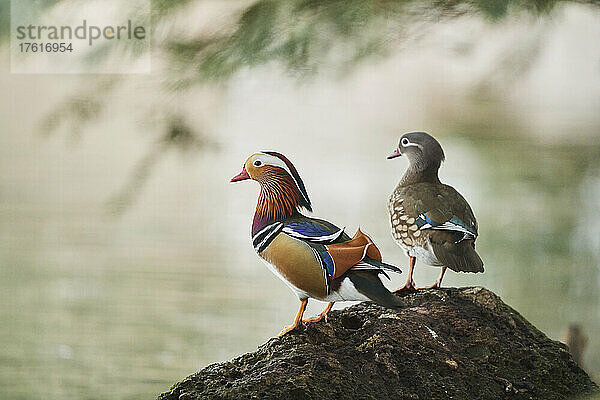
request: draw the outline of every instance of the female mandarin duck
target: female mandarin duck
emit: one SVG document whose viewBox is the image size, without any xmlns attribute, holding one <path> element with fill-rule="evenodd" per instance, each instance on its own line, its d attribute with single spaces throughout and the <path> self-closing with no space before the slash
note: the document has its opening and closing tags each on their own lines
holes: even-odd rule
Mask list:
<svg viewBox="0 0 600 400">
<path fill-rule="evenodd" d="M 398 268 L 382 262 L 381 254 L 371 239 L 359 230 L 352 239 L 341 229 L 327 221 L 308 217 L 300 213 L 301 208 L 312 211 L 311 203 L 303 182 L 293 164 L 282 154 L 274 152 L 263 152 L 254 154 L 248 158 L 242 170 L 231 182 L 253 179 L 260 184 L 260 192 L 252 226 L 252 237 L 254 249 L 272 272 L 280 278 L 297 294 L 301 303 L 293 324 L 283 329 L 280 336 L 290 331 L 304 322 L 315 322 L 327 317 L 335 301 L 372 301 L 387 307 L 399 307 L 399 300 L 385 288 L 378 275 L 387 275 L 385 270 L 401 272 Z M 302 319 L 309 297 L 330 303 L 318 316 L 302 321 Z"/>
<path fill-rule="evenodd" d="M 409 167 L 391 196 L 388 207 L 390 216 L 393 237 L 410 259 L 408 276 L 405 284 L 395 292 L 417 289 L 412 276 L 416 259 L 432 266 L 441 266 L 441 272 L 435 283 L 427 288 L 439 288 L 447 268 L 457 272 L 483 272 L 483 262 L 475 250 L 475 241 L 478 235 L 476 219 L 467 201 L 452 187 L 441 183 L 438 177 L 438 171 L 444 158 L 442 147 L 436 139 L 424 132 L 412 132 L 403 135 L 396 150 L 387 159 L 391 159 L 405 155 L 409 162 Z"/>
</svg>

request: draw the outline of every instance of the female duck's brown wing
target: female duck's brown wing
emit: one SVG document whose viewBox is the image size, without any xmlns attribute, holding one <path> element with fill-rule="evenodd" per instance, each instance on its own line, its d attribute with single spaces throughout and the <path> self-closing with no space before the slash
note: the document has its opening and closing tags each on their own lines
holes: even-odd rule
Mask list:
<svg viewBox="0 0 600 400">
<path fill-rule="evenodd" d="M 484 271 L 484 264 L 475 250 L 475 239 L 461 239 L 457 242 L 452 241 L 458 237 L 450 232 L 436 231 L 432 231 L 429 236 L 431 245 L 436 258 L 445 266 L 457 272 L 473 272 L 475 273 Z"/>
<path fill-rule="evenodd" d="M 402 213 L 397 217 L 398 225 L 403 229 L 402 221 L 407 227 L 408 232 L 421 232 L 428 236 L 435 255 L 442 264 L 455 271 L 472 272 L 483 272 L 483 262 L 475 251 L 475 241 L 478 235 L 478 226 L 474 215 L 467 201 L 453 188 L 447 185 L 427 183 L 421 183 L 408 186 L 398 191 L 394 203 L 390 205 L 390 212 Z"/>
</svg>

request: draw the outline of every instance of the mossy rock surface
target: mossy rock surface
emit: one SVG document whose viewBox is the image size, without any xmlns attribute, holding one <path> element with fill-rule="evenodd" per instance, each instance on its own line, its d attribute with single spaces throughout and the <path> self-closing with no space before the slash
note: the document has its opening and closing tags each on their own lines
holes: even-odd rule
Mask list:
<svg viewBox="0 0 600 400">
<path fill-rule="evenodd" d="M 427 290 L 402 297 L 404 306 L 394 311 L 369 303 L 362 303 L 340 311 L 333 311 L 328 323 L 321 321 L 267 342 L 255 352 L 243 355 L 229 362 L 213 364 L 175 384 L 169 391 L 160 395 L 159 400 L 226 399 L 534 399 L 572 399 L 584 394 L 598 393 L 598 389 L 587 374 L 574 362 L 565 346 L 547 337 L 491 291 L 478 288 Z"/>
</svg>

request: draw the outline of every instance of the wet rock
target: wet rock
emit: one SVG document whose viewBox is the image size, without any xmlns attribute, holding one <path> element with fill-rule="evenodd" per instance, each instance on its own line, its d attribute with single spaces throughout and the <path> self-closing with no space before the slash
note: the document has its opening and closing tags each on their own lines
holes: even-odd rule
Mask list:
<svg viewBox="0 0 600 400">
<path fill-rule="evenodd" d="M 332 313 L 329 322 L 318 322 L 279 338 L 271 339 L 255 352 L 243 355 L 229 362 L 211 365 L 181 381 L 159 396 L 159 400 L 234 399 L 551 399 L 569 399 L 585 393 L 598 393 L 598 388 L 570 356 L 564 345 L 551 340 L 490 291 L 482 287 L 420 291 L 400 298 L 404 306 L 396 310 L 389 310 L 370 303 L 363 303 Z"/>
</svg>

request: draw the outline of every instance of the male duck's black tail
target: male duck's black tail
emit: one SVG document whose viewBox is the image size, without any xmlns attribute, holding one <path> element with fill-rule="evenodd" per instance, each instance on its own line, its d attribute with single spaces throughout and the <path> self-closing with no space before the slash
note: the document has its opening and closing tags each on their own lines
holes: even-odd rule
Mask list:
<svg viewBox="0 0 600 400">
<path fill-rule="evenodd" d="M 381 281 L 378 276 L 379 273 L 375 270 L 349 270 L 348 277 L 359 292 L 370 299 L 372 301 L 382 306 L 390 308 L 397 308 L 403 305 L 400 299 L 388 290 Z"/>
</svg>

